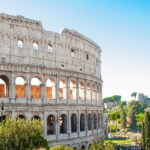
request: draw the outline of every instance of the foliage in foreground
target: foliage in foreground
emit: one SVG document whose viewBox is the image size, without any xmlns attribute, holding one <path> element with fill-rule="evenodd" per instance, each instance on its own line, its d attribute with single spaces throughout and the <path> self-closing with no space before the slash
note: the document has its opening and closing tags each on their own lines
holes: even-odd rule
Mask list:
<svg viewBox="0 0 150 150">
<path fill-rule="evenodd" d="M 62 145 L 59 145 L 55 146 L 49 149 L 52 150 L 73 150 L 73 148 L 66 146 Z"/>
<path fill-rule="evenodd" d="M 142 146 L 143 150 L 150 150 L 150 112 L 146 111 L 145 111 L 143 124 L 142 139 Z"/>
<path fill-rule="evenodd" d="M 7 120 L 1 123 L 0 124 L 0 148 L 3 150 L 30 150 L 40 148 L 42 147 L 48 149 L 48 143 L 46 139 L 42 136 L 43 128 L 42 123 L 38 120 L 30 120 L 16 119 L 18 120 L 12 119 L 7 119 Z"/>
<path fill-rule="evenodd" d="M 115 144 L 111 142 L 105 143 L 102 141 L 101 142 L 97 142 L 91 145 L 92 146 L 88 149 L 91 150 L 116 150 L 115 145 Z"/>
</svg>

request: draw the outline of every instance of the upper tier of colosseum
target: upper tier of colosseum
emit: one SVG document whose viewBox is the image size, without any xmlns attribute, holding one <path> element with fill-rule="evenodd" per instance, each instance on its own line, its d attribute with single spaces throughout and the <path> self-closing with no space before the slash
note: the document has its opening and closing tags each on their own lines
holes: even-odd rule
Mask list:
<svg viewBox="0 0 150 150">
<path fill-rule="evenodd" d="M 87 37 L 73 30 L 66 29 L 62 29 L 59 33 L 48 31 L 44 29 L 41 22 L 23 17 L 24 16 L 14 16 L 0 13 L 0 63 L 11 64 L 30 65 L 37 66 L 41 67 L 42 66 L 49 68 L 63 69 L 65 70 L 78 72 L 88 74 L 100 78 L 101 76 L 101 48 L 93 41 Z"/>
</svg>

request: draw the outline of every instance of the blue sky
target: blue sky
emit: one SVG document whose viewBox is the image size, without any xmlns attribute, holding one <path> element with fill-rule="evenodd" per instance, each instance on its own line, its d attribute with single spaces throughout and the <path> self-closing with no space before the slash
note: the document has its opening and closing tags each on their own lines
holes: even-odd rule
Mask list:
<svg viewBox="0 0 150 150">
<path fill-rule="evenodd" d="M 3 12 L 14 15 L 22 15 L 26 17 L 42 21 L 43 25 L 45 29 L 54 31 L 59 32 L 60 27 L 64 27 L 76 30 L 81 33 L 89 37 L 99 44 L 102 49 L 102 75 L 104 83 L 103 84 L 103 96 L 110 96 L 116 94 L 122 95 L 123 99 L 130 99 L 130 95 L 133 91 L 144 92 L 145 94 L 150 96 L 150 28 L 150 0 L 42 0 L 0 0 L 0 12 Z"/>
</svg>

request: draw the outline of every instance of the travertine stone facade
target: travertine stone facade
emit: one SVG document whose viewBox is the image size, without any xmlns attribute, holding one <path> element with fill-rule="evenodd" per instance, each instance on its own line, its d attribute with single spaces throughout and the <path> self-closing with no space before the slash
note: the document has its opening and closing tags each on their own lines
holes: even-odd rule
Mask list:
<svg viewBox="0 0 150 150">
<path fill-rule="evenodd" d="M 101 66 L 101 49 L 95 42 L 75 31 L 67 29 L 62 29 L 60 33 L 51 32 L 43 29 L 41 22 L 25 18 L 22 16 L 13 16 L 4 14 L 0 14 L 0 104 L 4 101 L 4 110 L 3 115 L 8 116 L 19 117 L 29 119 L 36 118 L 43 121 L 45 129 L 44 133 L 50 142 L 50 145 L 63 144 L 70 145 L 77 149 L 87 147 L 91 144 L 93 140 L 103 138 L 103 122 L 102 91 Z"/>
</svg>

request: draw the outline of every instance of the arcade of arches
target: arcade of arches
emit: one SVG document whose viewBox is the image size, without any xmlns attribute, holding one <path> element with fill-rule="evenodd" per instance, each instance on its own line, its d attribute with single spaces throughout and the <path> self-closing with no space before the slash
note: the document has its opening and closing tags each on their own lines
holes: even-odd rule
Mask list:
<svg viewBox="0 0 150 150">
<path fill-rule="evenodd" d="M 95 100 L 100 100 L 101 89 L 100 84 L 95 82 L 89 81 L 87 79 L 86 84 L 83 79 L 83 81 L 78 81 L 78 83 L 75 79 L 71 79 L 69 80 L 63 79 L 59 80 L 59 83 L 57 88 L 56 80 L 50 78 L 46 80 L 47 81 L 43 83 L 39 78 L 35 77 L 31 78 L 30 82 L 26 82 L 28 81 L 24 78 L 20 76 L 15 78 L 14 85 L 12 85 L 13 83 L 10 83 L 9 79 L 7 76 L 1 75 L 0 78 L 0 97 L 11 97 L 9 90 L 11 90 L 12 87 L 9 86 L 11 85 L 11 86 L 15 87 L 14 93 L 13 93 L 15 98 L 27 98 L 38 99 L 43 98 L 48 100 L 57 98 L 61 100 L 66 99 L 74 100 L 78 99 L 83 100 L 92 100 L 97 101 Z"/>
<path fill-rule="evenodd" d="M 57 131 L 61 134 L 66 134 L 69 132 L 67 131 L 71 131 L 71 133 L 74 133 L 87 131 L 100 129 L 102 127 L 102 123 L 103 119 L 101 114 L 99 112 L 98 114 L 94 113 L 88 113 L 87 116 L 83 113 L 82 112 L 79 116 L 75 113 L 73 113 L 70 117 L 70 119 L 68 118 L 66 114 L 61 114 L 58 120 L 56 119 L 56 115 L 52 114 L 48 115 L 47 120 L 47 135 L 54 135 L 56 134 L 56 130 L 58 127 L 59 131 Z M 22 119 L 26 119 L 26 116 L 22 115 L 18 115 L 17 118 L 18 120 L 18 118 Z M 32 117 L 32 119 L 36 119 L 41 120 L 40 116 L 36 115 Z M 69 126 L 67 121 L 70 120 L 70 129 L 71 130 L 67 130 Z"/>
</svg>

